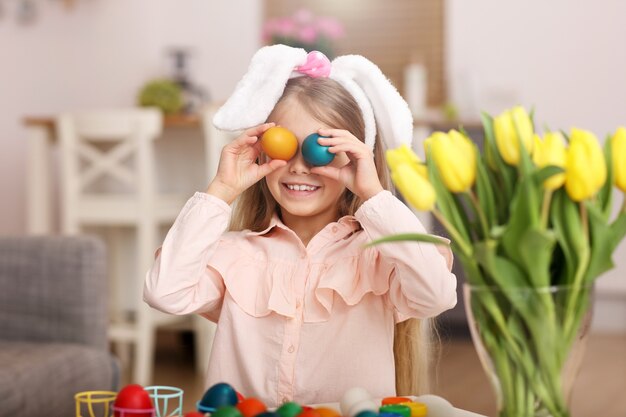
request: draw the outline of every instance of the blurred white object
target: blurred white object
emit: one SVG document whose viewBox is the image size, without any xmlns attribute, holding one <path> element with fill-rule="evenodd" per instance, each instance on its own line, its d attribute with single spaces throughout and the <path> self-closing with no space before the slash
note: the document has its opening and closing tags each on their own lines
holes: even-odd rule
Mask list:
<svg viewBox="0 0 626 417">
<path fill-rule="evenodd" d="M 132 227 L 136 232 L 135 273 L 130 276 L 111 276 L 113 322 L 109 328 L 109 339 L 123 345 L 135 344 L 132 381 L 142 385 L 152 384 L 156 326 L 182 321 L 190 318 L 166 315 L 151 309 L 143 302 L 142 292 L 145 273 L 153 263 L 155 250 L 159 245 L 159 227 L 171 225 L 187 199 L 188 195 L 162 194 L 158 192 L 154 154 L 154 141 L 161 135 L 163 123 L 160 110 L 145 108 L 132 108 L 119 110 L 82 112 L 63 114 L 57 118 L 56 129 L 60 141 L 61 173 L 61 231 L 66 234 L 76 234 L 90 226 L 103 227 L 107 236 L 115 237 L 115 229 L 121 227 Z M 120 312 L 120 302 L 114 298 L 126 292 L 133 296 L 133 314 L 130 318 Z M 113 273 L 120 271 L 119 242 L 110 246 L 110 269 Z"/>
<path fill-rule="evenodd" d="M 427 74 L 426 67 L 420 62 L 415 61 L 408 64 L 404 69 L 404 96 L 414 117 L 422 117 L 425 115 L 427 106 L 427 90 L 428 86 L 427 81 Z"/>
<path fill-rule="evenodd" d="M 415 398 L 415 401 L 421 403 L 425 404 L 427 407 L 429 417 L 448 417 L 456 415 L 455 409 L 448 401 L 441 397 L 434 395 L 423 395 Z"/>
<path fill-rule="evenodd" d="M 354 417 L 360 412 L 368 410 L 377 412 L 378 408 L 377 404 L 372 399 L 370 394 L 366 389 L 359 387 L 353 387 L 344 393 L 340 403 L 340 407 L 342 415 L 348 417 Z"/>
</svg>

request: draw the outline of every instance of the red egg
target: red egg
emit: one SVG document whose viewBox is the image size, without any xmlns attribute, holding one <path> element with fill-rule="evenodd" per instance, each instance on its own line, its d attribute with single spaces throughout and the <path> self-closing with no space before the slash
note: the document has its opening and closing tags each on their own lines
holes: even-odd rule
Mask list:
<svg viewBox="0 0 626 417">
<path fill-rule="evenodd" d="M 185 414 L 184 413 L 184 417 L 205 417 L 205 414 L 201 412 L 197 411 L 192 411 Z"/>
<path fill-rule="evenodd" d="M 238 403 L 241 403 L 245 398 L 240 392 L 236 391 L 237 399 L 238 399 Z"/>
<path fill-rule="evenodd" d="M 136 384 L 131 384 L 124 387 L 118 393 L 114 403 L 114 407 L 122 410 L 115 410 L 115 417 L 151 417 L 153 414 L 153 405 L 148 392 L 140 385 Z M 126 413 L 125 410 L 150 410 L 149 412 L 143 413 Z"/>
<path fill-rule="evenodd" d="M 299 417 L 321 417 L 321 415 L 314 409 L 305 409 L 303 406 L 303 411 L 296 416 Z"/>
<path fill-rule="evenodd" d="M 244 417 L 253 417 L 268 410 L 265 405 L 265 404 L 259 400 L 255 398 L 247 398 L 236 405 L 237 409 L 241 412 Z"/>
</svg>

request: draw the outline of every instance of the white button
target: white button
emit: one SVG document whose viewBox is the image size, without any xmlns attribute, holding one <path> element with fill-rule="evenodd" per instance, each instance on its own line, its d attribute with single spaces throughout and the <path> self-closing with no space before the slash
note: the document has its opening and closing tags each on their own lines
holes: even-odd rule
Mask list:
<svg viewBox="0 0 626 417">
<path fill-rule="evenodd" d="M 301 306 L 302 305 L 300 300 L 298 298 L 296 301 L 296 308 L 300 308 Z"/>
<path fill-rule="evenodd" d="M 293 353 L 295 351 L 295 347 L 292 345 L 288 348 L 288 352 L 291 353 Z"/>
<path fill-rule="evenodd" d="M 283 397 L 282 400 L 283 403 L 289 402 L 289 399 L 287 397 Z"/>
<path fill-rule="evenodd" d="M 331 230 L 332 230 L 333 233 L 337 233 L 338 229 L 338 228 L 337 226 L 333 226 Z"/>
</svg>

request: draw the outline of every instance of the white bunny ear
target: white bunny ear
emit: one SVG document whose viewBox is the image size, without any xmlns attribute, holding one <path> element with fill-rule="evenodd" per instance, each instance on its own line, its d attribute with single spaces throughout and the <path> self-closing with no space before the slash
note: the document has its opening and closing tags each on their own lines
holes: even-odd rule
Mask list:
<svg viewBox="0 0 626 417">
<path fill-rule="evenodd" d="M 332 69 L 331 78 L 334 78 L 333 74 L 342 74 L 355 81 L 364 92 L 371 104 L 378 128 L 389 148 L 395 148 L 403 144 L 411 145 L 413 130 L 413 121 L 412 114 L 407 103 L 377 66 L 366 58 L 358 55 L 347 55 L 338 57 L 332 61 Z"/>
<path fill-rule="evenodd" d="M 282 95 L 287 82 L 295 67 L 302 65 L 306 62 L 307 52 L 303 49 L 290 47 L 278 44 L 264 47 L 258 50 L 253 57 L 247 72 L 237 85 L 234 92 L 214 116 L 213 123 L 218 129 L 227 130 L 240 130 L 264 123 Z"/>
</svg>

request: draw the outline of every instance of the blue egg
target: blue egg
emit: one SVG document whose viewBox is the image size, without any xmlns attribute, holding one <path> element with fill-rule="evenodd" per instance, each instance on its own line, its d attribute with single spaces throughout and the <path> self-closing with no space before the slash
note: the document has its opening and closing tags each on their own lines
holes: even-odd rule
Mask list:
<svg viewBox="0 0 626 417">
<path fill-rule="evenodd" d="M 205 412 L 213 412 L 217 409 L 223 406 L 235 406 L 238 402 L 237 394 L 233 387 L 225 383 L 219 383 L 212 386 L 207 390 L 202 398 L 197 405 L 198 411 Z"/>
<path fill-rule="evenodd" d="M 318 137 L 324 137 L 316 133 L 313 133 L 306 137 L 302 143 L 301 150 L 304 160 L 309 164 L 315 166 L 321 166 L 326 165 L 333 161 L 335 155 L 328 150 L 329 146 L 323 146 L 318 143 Z"/>
</svg>

